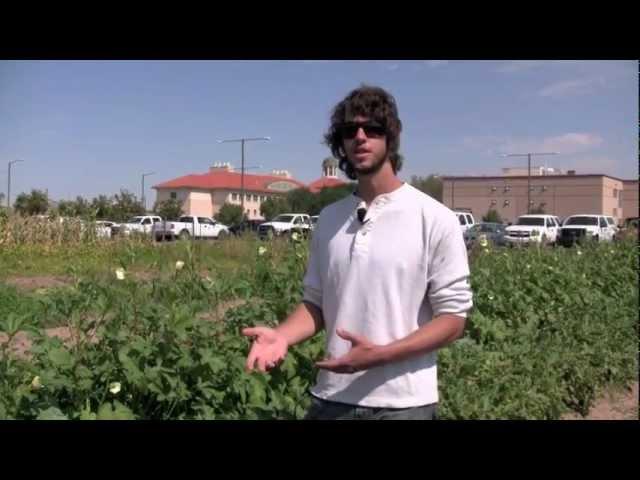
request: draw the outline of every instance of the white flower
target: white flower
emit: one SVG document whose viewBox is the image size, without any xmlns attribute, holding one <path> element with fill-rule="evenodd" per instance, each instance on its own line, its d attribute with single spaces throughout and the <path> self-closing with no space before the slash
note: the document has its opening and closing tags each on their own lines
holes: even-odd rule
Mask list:
<svg viewBox="0 0 640 480">
<path fill-rule="evenodd" d="M 31 384 L 32 389 L 37 390 L 41 388 L 42 386 L 41 381 L 39 376 L 35 376 L 32 381 Z"/>
<path fill-rule="evenodd" d="M 530 269 L 530 264 L 526 264 L 526 269 Z"/>
<path fill-rule="evenodd" d="M 294 232 L 295 233 L 292 233 L 291 237 L 294 241 L 298 241 L 299 239 L 300 238 L 298 233 Z"/>
<path fill-rule="evenodd" d="M 115 395 L 119 393 L 121 389 L 121 383 L 119 382 L 112 382 L 109 386 L 109 391 L 113 394 Z"/>
<path fill-rule="evenodd" d="M 184 261 L 179 260 L 177 261 L 176 262 L 175 267 L 177 271 L 181 270 L 184 266 Z"/>
<path fill-rule="evenodd" d="M 483 250 L 485 254 L 488 254 L 489 253 L 489 249 L 485 248 Z"/>
<path fill-rule="evenodd" d="M 120 268 L 122 267 L 115 269 L 115 273 L 118 280 L 124 280 L 125 278 L 125 272 L 124 268 Z"/>
<path fill-rule="evenodd" d="M 479 244 L 483 247 L 487 247 L 488 245 L 488 241 L 486 237 L 486 235 L 481 235 L 479 239 Z"/>
<path fill-rule="evenodd" d="M 264 255 L 267 251 L 267 248 L 263 246 L 259 246 L 261 247 L 258 247 L 258 255 L 260 256 Z"/>
<path fill-rule="evenodd" d="M 582 252 L 579 250 L 577 250 L 577 255 L 582 255 Z"/>
<path fill-rule="evenodd" d="M 494 300 L 494 296 L 493 295 L 489 295 L 488 297 L 490 301 Z"/>
<path fill-rule="evenodd" d="M 615 253 L 614 250 L 610 250 L 610 253 L 613 254 Z"/>
</svg>

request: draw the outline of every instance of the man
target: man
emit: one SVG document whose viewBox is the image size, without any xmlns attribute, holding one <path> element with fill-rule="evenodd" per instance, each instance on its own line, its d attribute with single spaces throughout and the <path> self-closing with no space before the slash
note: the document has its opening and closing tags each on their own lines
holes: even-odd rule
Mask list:
<svg viewBox="0 0 640 480">
<path fill-rule="evenodd" d="M 400 168 L 399 137 L 402 126 L 394 98 L 384 90 L 376 87 L 363 86 L 352 92 L 335 107 L 325 139 L 347 176 L 358 181 L 356 193 L 327 207 L 321 213 L 313 236 L 304 286 L 303 301 L 284 322 L 274 329 L 262 327 L 247 328 L 242 333 L 255 338 L 247 360 L 247 369 L 270 370 L 285 357 L 288 347 L 308 339 L 324 328 L 327 336 L 326 359 L 316 363 L 320 370 L 315 387 L 311 389 L 312 403 L 306 419 L 434 419 L 438 400 L 436 350 L 463 336 L 466 314 L 472 304 L 466 248 L 456 215 L 437 201 L 398 179 L 397 173 Z"/>
</svg>

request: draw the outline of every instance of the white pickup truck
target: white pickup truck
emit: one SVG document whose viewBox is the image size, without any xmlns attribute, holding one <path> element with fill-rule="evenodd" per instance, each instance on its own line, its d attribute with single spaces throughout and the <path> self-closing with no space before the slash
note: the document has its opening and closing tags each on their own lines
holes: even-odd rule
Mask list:
<svg viewBox="0 0 640 480">
<path fill-rule="evenodd" d="M 281 214 L 277 216 L 271 221 L 260 224 L 258 228 L 258 235 L 260 239 L 271 238 L 275 236 L 287 235 L 296 232 L 301 234 L 304 236 L 308 235 L 312 228 L 312 224 L 310 216 L 306 214 L 298 214 L 293 213 L 289 214 Z"/>
<path fill-rule="evenodd" d="M 161 216 L 145 215 L 141 215 L 139 216 L 135 216 L 123 223 L 111 227 L 111 231 L 113 235 L 121 234 L 127 236 L 133 233 L 150 234 L 154 225 L 159 222 L 163 222 Z"/>
<path fill-rule="evenodd" d="M 223 238 L 229 234 L 229 230 L 227 226 L 220 223 L 210 217 L 186 216 L 182 216 L 176 221 L 166 221 L 154 224 L 153 229 L 154 238 L 158 241 L 165 239 L 172 240 L 176 238 L 182 239 L 195 238 L 213 238 L 211 239 Z"/>
</svg>

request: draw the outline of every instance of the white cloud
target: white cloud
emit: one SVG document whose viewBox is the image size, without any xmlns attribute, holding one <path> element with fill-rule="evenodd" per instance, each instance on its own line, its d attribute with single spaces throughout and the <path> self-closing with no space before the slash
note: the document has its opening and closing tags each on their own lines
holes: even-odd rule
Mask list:
<svg viewBox="0 0 640 480">
<path fill-rule="evenodd" d="M 385 64 L 385 68 L 388 70 L 393 71 L 397 70 L 399 68 L 399 64 Z"/>
<path fill-rule="evenodd" d="M 604 78 L 600 77 L 595 78 L 591 78 L 570 80 L 554 83 L 545 87 L 538 92 L 538 95 L 542 97 L 561 98 L 569 96 L 582 95 L 594 92 L 596 88 L 606 85 Z"/>
<path fill-rule="evenodd" d="M 598 147 L 603 144 L 603 139 L 599 135 L 590 133 L 567 133 L 562 135 L 544 138 L 539 140 L 533 139 L 511 139 L 503 144 L 498 148 L 505 153 L 551 152 L 556 152 L 560 154 L 574 154 L 588 151 Z"/>
<path fill-rule="evenodd" d="M 517 60 L 513 61 L 508 61 L 500 64 L 496 69 L 497 72 L 504 73 L 516 73 L 528 71 L 544 67 L 564 67 L 580 65 L 588 65 L 590 61 L 572 60 Z"/>
<path fill-rule="evenodd" d="M 587 152 L 601 146 L 604 142 L 601 136 L 591 133 L 570 132 L 562 135 L 546 137 L 541 139 L 510 137 L 493 135 L 477 136 L 468 136 L 463 138 L 460 143 L 461 148 L 477 151 L 490 156 L 499 156 L 510 153 L 549 152 L 557 152 L 561 154 L 568 155 Z"/>
<path fill-rule="evenodd" d="M 543 66 L 544 64 L 549 62 L 536 60 L 534 61 L 530 60 L 524 61 L 521 60 L 517 61 L 509 61 L 499 66 L 496 71 L 503 73 L 515 73 L 529 70 Z"/>
<path fill-rule="evenodd" d="M 618 165 L 617 161 L 609 157 L 580 157 L 578 158 L 570 159 L 562 163 L 565 170 L 574 170 L 578 173 L 599 173 L 603 174 L 616 175 Z"/>
<path fill-rule="evenodd" d="M 559 153 L 569 154 L 578 153 L 591 150 L 602 145 L 603 139 L 599 135 L 587 133 L 568 133 L 560 136 L 547 138 L 542 143 L 541 148 L 550 151 L 556 151 Z"/>
<path fill-rule="evenodd" d="M 448 64 L 450 62 L 447 60 L 427 60 L 429 61 L 424 61 L 424 65 L 425 64 L 430 68 L 436 68 L 441 67 Z"/>
</svg>

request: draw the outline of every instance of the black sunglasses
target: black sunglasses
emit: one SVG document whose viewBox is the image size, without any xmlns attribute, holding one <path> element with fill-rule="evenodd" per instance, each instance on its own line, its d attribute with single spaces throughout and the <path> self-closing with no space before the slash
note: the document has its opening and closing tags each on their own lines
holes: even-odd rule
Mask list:
<svg viewBox="0 0 640 480">
<path fill-rule="evenodd" d="M 385 136 L 387 131 L 385 127 L 377 123 L 371 122 L 346 122 L 338 126 L 338 130 L 344 139 L 351 139 L 355 138 L 360 128 L 362 128 L 366 136 L 370 138 L 379 138 Z"/>
</svg>

